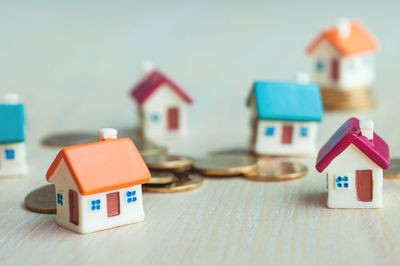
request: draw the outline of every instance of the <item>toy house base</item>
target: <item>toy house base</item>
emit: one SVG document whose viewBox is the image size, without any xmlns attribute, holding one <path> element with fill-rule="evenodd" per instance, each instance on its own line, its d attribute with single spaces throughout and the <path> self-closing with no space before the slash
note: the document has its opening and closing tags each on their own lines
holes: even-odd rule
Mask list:
<svg viewBox="0 0 400 266">
<path fill-rule="evenodd" d="M 135 217 L 128 222 L 124 220 L 118 219 L 113 220 L 111 217 L 110 221 L 106 224 L 88 224 L 80 225 L 82 226 L 72 224 L 71 222 L 57 216 L 55 220 L 58 225 L 59 225 L 72 231 L 77 232 L 83 234 L 91 233 L 108 229 L 115 227 L 141 222 L 143 221 L 145 217 L 144 212 L 140 213 L 137 213 Z"/>
<path fill-rule="evenodd" d="M 328 208 L 372 208 L 381 208 L 382 206 L 382 201 L 381 199 L 371 202 L 352 202 L 344 201 L 340 202 L 336 201 L 331 201 L 328 197 L 328 201 L 327 204 Z"/>
<path fill-rule="evenodd" d="M 362 109 L 371 108 L 373 105 L 373 98 L 371 92 L 370 87 L 363 87 L 351 89 L 341 89 L 335 88 L 321 87 L 321 94 L 323 102 L 324 108 L 332 110 L 343 110 Z"/>
<path fill-rule="evenodd" d="M 25 165 L 17 169 L 4 169 L 0 171 L 0 177 L 23 177 L 27 175 L 28 173 L 28 166 Z"/>
</svg>

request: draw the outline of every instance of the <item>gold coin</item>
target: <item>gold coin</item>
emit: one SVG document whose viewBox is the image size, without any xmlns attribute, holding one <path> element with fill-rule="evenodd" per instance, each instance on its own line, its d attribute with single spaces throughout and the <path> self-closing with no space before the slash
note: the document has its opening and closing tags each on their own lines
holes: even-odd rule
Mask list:
<svg viewBox="0 0 400 266">
<path fill-rule="evenodd" d="M 165 154 L 167 150 L 166 147 L 160 146 L 150 141 L 145 140 L 139 130 L 135 129 L 123 129 L 118 132 L 119 139 L 120 138 L 124 138 L 126 137 L 131 139 L 135 144 L 135 145 L 143 157 L 144 156 L 149 156 L 161 154 Z"/>
<path fill-rule="evenodd" d="M 383 176 L 388 179 L 393 179 L 400 178 L 400 158 L 395 158 L 390 160 L 390 167 L 386 170 L 383 171 Z"/>
<path fill-rule="evenodd" d="M 308 167 L 300 163 L 287 161 L 275 160 L 259 160 L 258 165 L 258 170 L 244 174 L 244 178 L 256 181 L 269 181 L 267 182 L 276 181 L 282 181 L 295 179 L 303 177 L 308 174 Z"/>
<path fill-rule="evenodd" d="M 174 155 L 164 154 L 158 154 L 160 155 L 147 156 L 143 156 L 143 158 L 150 169 L 175 169 L 184 168 L 192 165 L 193 163 L 193 159 L 189 157 L 185 156 Z"/>
<path fill-rule="evenodd" d="M 33 212 L 49 214 L 56 214 L 56 200 L 55 185 L 53 184 L 49 184 L 36 189 L 29 193 L 25 198 L 25 205 L 27 209 L 33 211 Z"/>
<path fill-rule="evenodd" d="M 151 178 L 149 182 L 145 184 L 168 184 L 173 182 L 174 181 L 175 175 L 172 173 L 171 172 L 151 171 Z"/>
<path fill-rule="evenodd" d="M 189 191 L 197 188 L 203 185 L 203 179 L 200 175 L 194 174 L 183 174 L 175 177 L 173 182 L 169 184 L 163 185 L 152 185 L 144 184 L 142 187 L 143 191 L 147 192 L 162 193 L 173 193 Z"/>
<path fill-rule="evenodd" d="M 228 149 L 224 150 L 214 151 L 208 154 L 212 155 L 210 156 L 219 155 L 240 155 L 251 156 L 255 156 L 255 155 L 251 149 L 247 148 L 231 148 L 233 149 Z"/>
<path fill-rule="evenodd" d="M 50 135 L 46 136 L 42 141 L 42 144 L 46 146 L 62 147 L 66 147 L 74 145 L 83 144 L 94 142 L 99 140 L 96 134 L 80 132 L 71 132 L 69 133 L 57 133 Z"/>
<path fill-rule="evenodd" d="M 252 171 L 256 170 L 257 166 L 257 160 L 251 156 L 241 155 L 214 155 L 195 160 L 194 165 L 193 165 L 196 170 L 205 175 L 216 176 L 231 176 L 240 175 Z"/>
</svg>

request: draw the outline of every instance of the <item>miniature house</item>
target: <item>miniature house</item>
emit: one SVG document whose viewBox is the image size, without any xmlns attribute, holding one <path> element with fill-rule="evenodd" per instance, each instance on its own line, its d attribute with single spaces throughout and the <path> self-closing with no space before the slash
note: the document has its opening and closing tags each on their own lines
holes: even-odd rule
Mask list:
<svg viewBox="0 0 400 266">
<path fill-rule="evenodd" d="M 307 47 L 307 52 L 313 59 L 314 80 L 319 84 L 322 89 L 338 89 L 345 90 L 361 88 L 370 86 L 374 80 L 375 75 L 374 62 L 374 56 L 378 48 L 378 42 L 371 34 L 360 22 L 352 20 L 340 20 L 336 26 L 327 28 Z"/>
<path fill-rule="evenodd" d="M 253 150 L 256 154 L 276 155 L 310 155 L 314 153 L 316 149 L 317 122 L 321 122 L 323 115 L 323 110 L 319 87 L 315 84 L 300 82 L 283 82 L 257 81 L 253 85 L 249 99 L 248 104 L 252 112 L 252 127 L 251 142 Z"/>
<path fill-rule="evenodd" d="M 144 221 L 141 184 L 148 182 L 150 178 L 150 173 L 144 161 L 132 141 L 128 138 L 116 139 L 117 132 L 113 129 L 103 129 L 98 133 L 102 141 L 68 147 L 61 150 L 50 167 L 46 175 L 48 182 L 55 183 L 57 210 L 56 221 L 59 225 L 80 233 L 88 233 L 122 225 Z"/>
<path fill-rule="evenodd" d="M 333 208 L 380 208 L 382 204 L 383 169 L 387 169 L 390 163 L 389 156 L 389 147 L 373 130 L 373 122 L 370 120 L 359 120 L 356 118 L 351 118 L 343 124 L 320 150 L 317 158 L 316 167 L 317 171 L 326 173 L 326 179 L 328 191 L 328 207 Z"/>
<path fill-rule="evenodd" d="M 187 125 L 188 119 L 187 114 L 189 105 L 193 102 L 189 95 L 180 87 L 168 77 L 159 71 L 150 69 L 148 69 L 145 74 L 144 78 L 131 90 L 131 95 L 137 102 L 140 115 L 142 133 L 145 138 L 150 139 L 157 137 L 168 136 L 181 135 L 186 133 L 188 128 Z"/>
<path fill-rule="evenodd" d="M 24 105 L 18 103 L 18 95 L 14 94 L 6 94 L 4 97 L 4 103 L 0 104 L 0 176 L 16 176 L 25 175 L 28 170 L 26 159 L 25 130 L 25 116 Z"/>
</svg>

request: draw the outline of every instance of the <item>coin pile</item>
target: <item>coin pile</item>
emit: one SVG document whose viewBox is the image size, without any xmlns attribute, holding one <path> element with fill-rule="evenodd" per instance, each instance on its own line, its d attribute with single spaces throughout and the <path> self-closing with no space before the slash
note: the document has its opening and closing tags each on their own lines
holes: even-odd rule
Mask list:
<svg viewBox="0 0 400 266">
<path fill-rule="evenodd" d="M 25 207 L 33 212 L 48 214 L 56 214 L 56 199 L 55 184 L 50 184 L 38 188 L 29 193 L 25 198 Z"/>
<path fill-rule="evenodd" d="M 306 176 L 308 173 L 308 167 L 300 163 L 288 161 L 284 161 L 277 159 L 258 159 L 258 170 L 244 174 L 244 178 L 256 181 L 264 181 L 268 182 L 292 180 Z"/>
<path fill-rule="evenodd" d="M 94 142 L 99 141 L 98 137 L 95 133 L 81 132 L 71 132 L 67 133 L 60 133 L 52 134 L 47 136 L 42 140 L 42 144 L 46 146 L 57 147 L 61 148 L 76 145 L 90 143 Z M 146 156 L 160 154 L 166 154 L 167 149 L 152 142 L 145 140 L 139 132 L 135 130 L 121 130 L 119 133 L 119 138 L 129 137 L 135 144 L 142 156 Z"/>
<path fill-rule="evenodd" d="M 327 109 L 357 109 L 368 108 L 372 106 L 373 102 L 370 90 L 368 87 L 353 89 L 345 90 L 341 89 L 325 88 L 321 87 L 321 94 L 324 106 Z"/>
<path fill-rule="evenodd" d="M 213 155 L 198 159 L 194 163 L 194 169 L 200 173 L 204 175 L 211 176 L 233 176 L 242 175 L 249 172 L 255 171 L 257 168 L 257 159 L 251 156 L 247 155 L 226 155 L 222 154 L 220 155 Z"/>
<path fill-rule="evenodd" d="M 400 178 L 400 160 L 399 158 L 395 158 L 390 160 L 390 167 L 386 170 L 383 172 L 383 176 L 388 179 L 393 179 Z"/>
<path fill-rule="evenodd" d="M 308 173 L 308 167 L 300 163 L 291 161 L 286 157 L 257 156 L 248 149 L 239 148 L 224 151 L 212 152 L 211 156 L 201 159 L 195 161 L 194 168 L 205 175 L 226 176 L 240 175 L 249 180 L 270 182 L 277 181 L 285 181 L 305 177 Z"/>
<path fill-rule="evenodd" d="M 57 133 L 46 136 L 42 141 L 42 144 L 46 146 L 59 147 L 65 147 L 75 145 L 88 143 L 98 141 L 98 138 L 96 134 L 89 133 L 85 132 L 70 132 L 68 133 Z"/>
<path fill-rule="evenodd" d="M 203 178 L 199 175 L 191 172 L 192 166 L 194 161 L 191 157 L 184 156 L 165 154 L 156 154 L 158 155 L 142 156 L 151 172 L 151 180 L 147 183 L 142 185 L 143 192 L 170 193 L 183 192 L 199 188 L 203 183 Z"/>
</svg>

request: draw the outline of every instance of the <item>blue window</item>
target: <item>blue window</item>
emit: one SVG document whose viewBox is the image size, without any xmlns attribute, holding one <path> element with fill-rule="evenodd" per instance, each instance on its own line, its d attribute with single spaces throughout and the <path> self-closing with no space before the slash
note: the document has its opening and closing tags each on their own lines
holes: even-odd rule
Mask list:
<svg viewBox="0 0 400 266">
<path fill-rule="evenodd" d="M 273 127 L 267 127 L 265 131 L 265 135 L 268 136 L 273 136 L 274 134 L 275 128 Z"/>
<path fill-rule="evenodd" d="M 5 155 L 6 159 L 11 160 L 15 159 L 15 150 L 13 149 L 6 149 L 5 151 Z"/>
<path fill-rule="evenodd" d="M 300 136 L 303 137 L 307 137 L 308 135 L 308 128 L 306 127 L 301 127 L 300 130 Z"/>
<path fill-rule="evenodd" d="M 370 57 L 365 57 L 363 60 L 364 65 L 368 67 L 372 64 L 372 58 Z"/>
<path fill-rule="evenodd" d="M 100 203 L 101 203 L 99 199 L 95 200 L 92 200 L 91 203 L 91 211 L 95 211 L 100 210 Z"/>
<path fill-rule="evenodd" d="M 353 61 L 349 61 L 347 64 L 347 66 L 349 70 L 353 70 L 355 67 L 355 62 Z"/>
<path fill-rule="evenodd" d="M 61 193 L 57 193 L 57 204 L 58 204 L 62 206 L 63 206 L 63 194 Z"/>
<path fill-rule="evenodd" d="M 153 113 L 155 114 L 152 114 L 151 119 L 155 122 L 159 121 L 159 117 L 160 118 L 158 114 L 157 113 Z"/>
<path fill-rule="evenodd" d="M 349 181 L 347 176 L 342 176 L 344 177 L 338 176 L 335 181 L 336 181 L 336 188 L 339 189 L 348 189 L 349 187 Z"/>
<path fill-rule="evenodd" d="M 132 203 L 136 201 L 137 201 L 136 192 L 135 190 L 131 191 L 126 192 L 127 202 L 128 203 Z"/>
<path fill-rule="evenodd" d="M 320 72 L 324 70 L 325 69 L 325 65 L 322 60 L 318 60 L 316 66 L 317 70 Z"/>
</svg>

